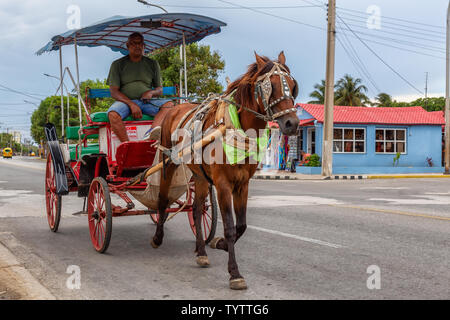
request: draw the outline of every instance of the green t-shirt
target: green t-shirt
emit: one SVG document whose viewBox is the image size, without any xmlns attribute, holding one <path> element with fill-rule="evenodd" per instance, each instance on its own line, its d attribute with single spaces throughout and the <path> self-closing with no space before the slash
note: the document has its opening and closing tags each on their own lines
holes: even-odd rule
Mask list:
<svg viewBox="0 0 450 320">
<path fill-rule="evenodd" d="M 132 100 L 140 99 L 143 93 L 154 88 L 160 87 L 162 83 L 160 73 L 160 68 L 158 62 L 154 60 L 144 56 L 142 58 L 139 62 L 132 62 L 128 55 L 113 62 L 110 69 L 107 81 L 109 86 L 118 86 L 120 91 Z"/>
</svg>

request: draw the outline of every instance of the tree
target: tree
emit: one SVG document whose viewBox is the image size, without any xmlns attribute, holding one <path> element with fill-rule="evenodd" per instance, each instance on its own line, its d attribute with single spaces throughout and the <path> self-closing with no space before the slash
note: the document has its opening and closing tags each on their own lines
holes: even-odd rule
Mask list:
<svg viewBox="0 0 450 320">
<path fill-rule="evenodd" d="M 392 106 L 394 101 L 393 101 L 391 96 L 389 94 L 385 93 L 379 93 L 375 98 L 376 102 L 374 104 L 375 106 L 380 107 L 390 107 Z"/>
<path fill-rule="evenodd" d="M 325 96 L 325 80 L 321 80 L 321 84 L 315 84 L 314 87 L 315 90 L 309 94 L 310 97 L 316 99 L 308 102 L 308 103 L 311 104 L 324 104 Z"/>
<path fill-rule="evenodd" d="M 430 97 L 432 98 L 427 98 L 425 101 L 425 98 L 420 98 L 411 102 L 409 106 L 421 106 L 428 111 L 440 111 L 444 110 L 445 104 L 445 97 Z"/>
<path fill-rule="evenodd" d="M 61 123 L 60 96 L 51 96 L 44 99 L 39 106 L 33 113 L 31 117 L 31 135 L 34 140 L 39 143 L 46 140 L 45 138 L 44 127 L 46 123 L 53 123 L 55 126 L 57 131 L 58 137 L 61 137 Z M 69 102 L 70 109 L 69 116 L 69 121 L 71 126 L 79 125 L 78 108 L 78 100 L 74 97 L 70 97 Z M 65 126 L 67 126 L 66 120 L 67 112 L 66 108 L 67 104 L 67 97 L 64 97 Z"/>
<path fill-rule="evenodd" d="M 366 104 L 371 100 L 365 94 L 368 90 L 366 86 L 362 85 L 362 80 L 359 78 L 354 79 L 354 78 L 347 74 L 345 74 L 344 77 L 339 80 L 336 85 L 335 100 L 335 105 L 354 106 L 362 106 Z"/>
<path fill-rule="evenodd" d="M 83 101 L 87 101 L 85 96 L 86 92 L 86 88 L 95 89 L 109 89 L 107 82 L 106 84 L 106 79 L 102 80 L 98 79 L 94 80 L 89 79 L 80 83 L 80 90 Z M 114 99 L 110 98 L 96 98 L 94 99 L 90 99 L 91 109 L 90 113 L 93 113 L 103 111 L 107 111 L 112 104 L 114 103 Z M 73 94 L 78 95 L 74 89 Z"/>
<path fill-rule="evenodd" d="M 223 86 L 219 83 L 217 79 L 220 73 L 224 71 L 225 63 L 217 51 L 211 52 L 210 46 L 195 43 L 187 45 L 186 50 L 187 61 L 188 93 L 200 96 L 207 96 L 209 92 L 219 93 L 223 91 Z M 161 74 L 163 82 L 163 86 L 172 86 L 179 85 L 180 69 L 184 67 L 180 59 L 180 47 L 157 50 L 148 56 L 157 60 L 161 68 Z"/>
</svg>

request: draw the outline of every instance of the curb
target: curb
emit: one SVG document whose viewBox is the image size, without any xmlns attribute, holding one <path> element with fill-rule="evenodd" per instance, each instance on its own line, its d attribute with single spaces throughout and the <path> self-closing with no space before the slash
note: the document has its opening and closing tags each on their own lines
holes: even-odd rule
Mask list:
<svg viewBox="0 0 450 320">
<path fill-rule="evenodd" d="M 294 176 L 284 175 L 256 175 L 252 177 L 252 179 L 256 179 L 271 180 L 299 180 L 298 178 Z"/>
<path fill-rule="evenodd" d="M 8 290 L 8 289 L 14 292 L 19 291 L 20 293 L 20 300 L 56 300 L 56 297 L 51 294 L 49 290 L 42 285 L 22 264 L 20 264 L 16 257 L 12 254 L 10 250 L 0 242 L 0 281 L 7 284 L 5 294 Z"/>
<path fill-rule="evenodd" d="M 370 178 L 366 175 L 346 175 L 344 176 L 335 176 L 331 177 L 331 179 L 338 180 L 357 180 L 366 179 Z"/>
<path fill-rule="evenodd" d="M 450 175 L 382 175 L 384 176 L 378 175 L 371 175 L 373 176 L 368 176 L 368 179 L 396 179 L 419 178 L 450 178 Z"/>
</svg>

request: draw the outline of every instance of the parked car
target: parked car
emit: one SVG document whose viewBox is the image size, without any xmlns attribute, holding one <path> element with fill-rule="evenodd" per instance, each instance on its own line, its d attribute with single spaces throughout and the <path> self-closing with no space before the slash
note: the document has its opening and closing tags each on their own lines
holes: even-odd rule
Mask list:
<svg viewBox="0 0 450 320">
<path fill-rule="evenodd" d="M 3 151 L 3 158 L 12 158 L 13 156 L 13 152 L 11 148 L 4 148 Z"/>
</svg>

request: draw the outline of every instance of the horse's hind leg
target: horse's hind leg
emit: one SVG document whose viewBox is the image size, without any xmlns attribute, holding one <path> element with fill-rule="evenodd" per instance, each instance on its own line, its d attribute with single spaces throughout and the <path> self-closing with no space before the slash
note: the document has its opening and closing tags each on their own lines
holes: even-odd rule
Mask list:
<svg viewBox="0 0 450 320">
<path fill-rule="evenodd" d="M 168 198 L 169 190 L 172 178 L 176 168 L 175 164 L 170 164 L 166 169 L 166 179 L 163 178 L 163 175 L 161 171 L 161 179 L 159 195 L 158 200 L 158 211 L 159 217 L 155 234 L 151 241 L 152 248 L 158 248 L 162 243 L 164 235 L 164 224 L 167 218 L 168 214 L 166 210 L 168 206 Z"/>
<path fill-rule="evenodd" d="M 209 190 L 209 185 L 207 181 L 196 178 L 195 181 L 195 195 L 193 205 L 193 211 L 196 233 L 196 250 L 197 256 L 196 261 L 199 266 L 204 267 L 209 266 L 209 262 L 206 251 L 205 246 L 201 224 L 205 202 L 206 197 L 208 196 Z"/>
</svg>

